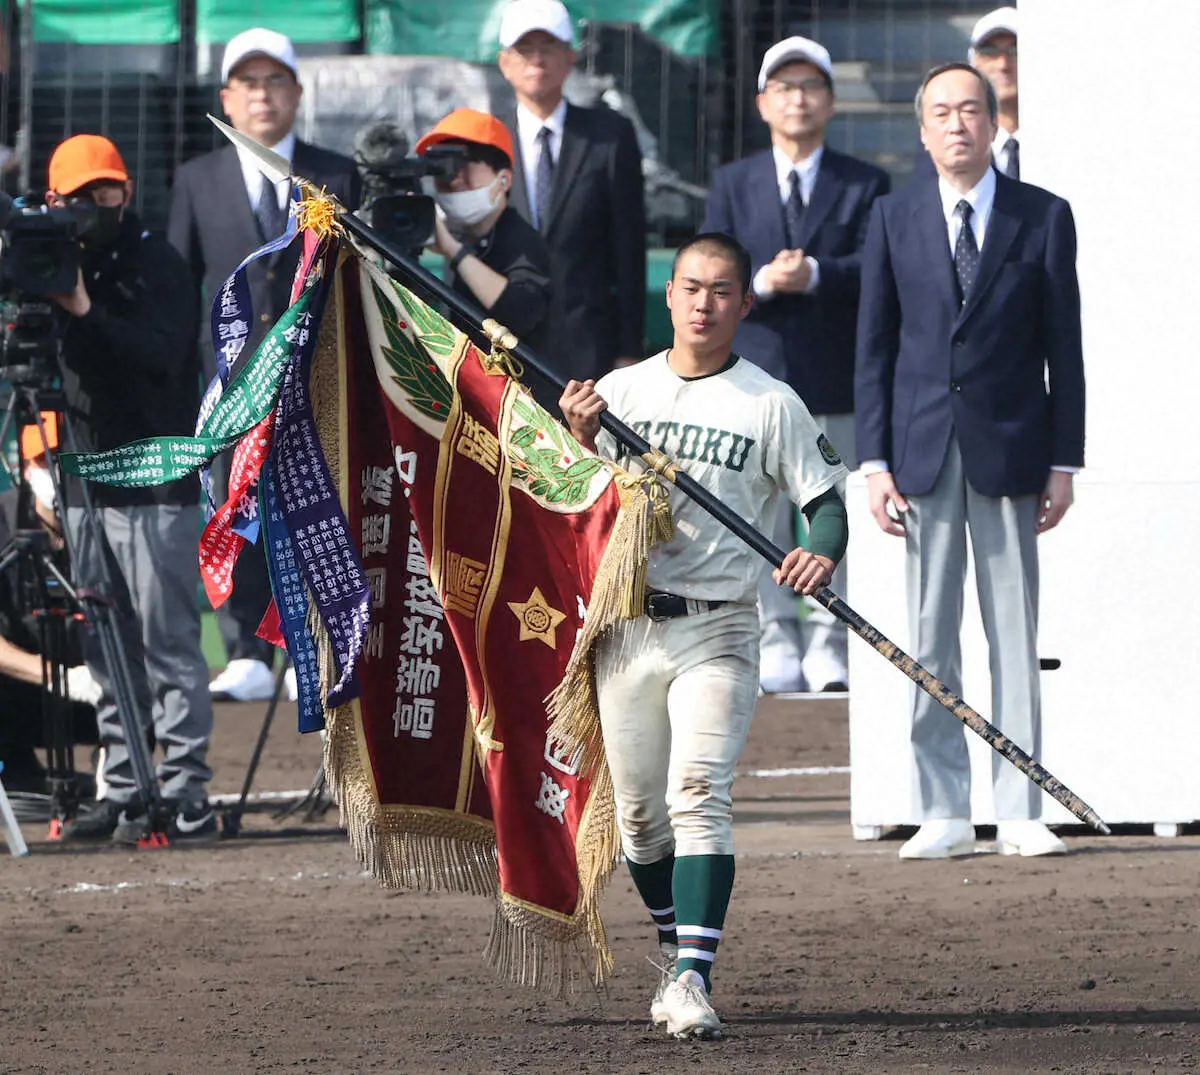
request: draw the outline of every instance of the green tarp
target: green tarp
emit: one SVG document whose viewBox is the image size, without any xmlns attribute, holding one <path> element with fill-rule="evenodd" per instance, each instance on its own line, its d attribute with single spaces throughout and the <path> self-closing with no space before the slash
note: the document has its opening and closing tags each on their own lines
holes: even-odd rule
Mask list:
<svg viewBox="0 0 1200 1075">
<path fill-rule="evenodd" d="M 173 44 L 180 39 L 177 0 L 32 0 L 33 32 L 36 42 L 71 42 L 83 45 L 106 44 L 129 44 L 156 45 Z M 22 11 L 28 10 L 26 0 L 19 5 Z"/>
<path fill-rule="evenodd" d="M 197 0 L 197 39 L 202 43 L 225 42 L 243 30 L 256 26 L 265 26 L 287 35 L 294 41 L 303 43 L 356 41 L 361 35 L 357 0 Z"/>
<path fill-rule="evenodd" d="M 366 51 L 374 53 L 417 55 L 441 55 L 470 62 L 491 63 L 495 59 L 502 11 L 508 0 L 464 0 L 442 4 L 424 0 L 366 0 Z M 576 23 L 578 35 L 582 21 L 638 24 L 647 35 L 657 39 L 680 56 L 718 55 L 720 0 L 571 0 L 566 4 Z"/>
</svg>

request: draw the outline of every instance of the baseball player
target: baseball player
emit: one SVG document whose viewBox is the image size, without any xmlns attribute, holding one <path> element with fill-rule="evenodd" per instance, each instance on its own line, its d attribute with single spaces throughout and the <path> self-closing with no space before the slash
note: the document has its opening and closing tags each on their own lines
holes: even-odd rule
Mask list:
<svg viewBox="0 0 1200 1075">
<path fill-rule="evenodd" d="M 731 793 L 734 770 L 748 733 L 757 697 L 759 624 L 755 602 L 759 560 L 749 547 L 689 499 L 671 489 L 676 537 L 651 553 L 645 615 L 616 626 L 597 647 L 596 674 L 601 723 L 614 787 L 623 848 L 635 884 L 657 927 L 663 972 L 651 1005 L 651 1018 L 678 1038 L 720 1038 L 722 1025 L 709 1000 L 710 974 L 734 880 Z M 761 530 L 771 525 L 780 492 L 800 506 L 810 523 L 809 550 L 793 548 L 775 573 L 776 582 L 808 595 L 827 583 L 847 544 L 846 512 L 836 488 L 847 470 L 795 391 L 731 351 L 735 328 L 751 307 L 749 254 L 729 236 L 707 232 L 688 241 L 677 252 L 666 294 L 674 331 L 673 347 L 634 366 L 615 370 L 598 381 L 569 381 L 559 403 L 576 439 L 601 454 L 636 467 L 598 423 L 607 406 L 717 497 Z"/>
</svg>

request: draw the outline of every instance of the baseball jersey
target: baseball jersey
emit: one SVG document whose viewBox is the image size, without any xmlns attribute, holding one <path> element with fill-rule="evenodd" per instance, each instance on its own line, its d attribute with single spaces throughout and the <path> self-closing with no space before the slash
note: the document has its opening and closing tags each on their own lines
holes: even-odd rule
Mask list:
<svg viewBox="0 0 1200 1075">
<path fill-rule="evenodd" d="M 670 370 L 666 350 L 634 365 L 609 372 L 595 386 L 611 412 L 670 458 L 725 505 L 761 531 L 771 531 L 780 491 L 801 507 L 848 477 L 846 467 L 794 389 L 737 355 L 723 371 L 687 380 Z M 749 546 L 684 494 L 667 483 L 676 533 L 671 541 L 651 551 L 647 579 L 651 587 L 690 598 L 754 602 L 762 562 Z M 597 452 L 638 472 L 646 468 L 603 429 L 597 437 Z"/>
</svg>

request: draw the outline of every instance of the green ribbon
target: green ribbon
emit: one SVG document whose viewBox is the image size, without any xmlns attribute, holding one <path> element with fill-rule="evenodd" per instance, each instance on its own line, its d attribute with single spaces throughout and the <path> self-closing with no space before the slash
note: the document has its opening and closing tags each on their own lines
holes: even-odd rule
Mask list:
<svg viewBox="0 0 1200 1075">
<path fill-rule="evenodd" d="M 289 360 L 305 334 L 316 330 L 307 317 L 317 287 L 309 286 L 277 321 L 251 358 L 225 389 L 198 436 L 162 436 L 137 440 L 106 451 L 91 453 L 60 453 L 58 459 L 63 470 L 99 484 L 124 487 L 148 487 L 175 481 L 196 471 L 217 454 L 236 444 L 248 432 L 268 416 L 276 404 Z"/>
</svg>

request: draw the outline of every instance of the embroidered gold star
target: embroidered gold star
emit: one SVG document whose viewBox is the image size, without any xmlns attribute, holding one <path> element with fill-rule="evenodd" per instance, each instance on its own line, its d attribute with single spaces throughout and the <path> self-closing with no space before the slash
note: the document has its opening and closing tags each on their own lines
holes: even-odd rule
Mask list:
<svg viewBox="0 0 1200 1075">
<path fill-rule="evenodd" d="M 556 649 L 556 628 L 566 617 L 565 613 L 549 606 L 539 588 L 535 587 L 526 602 L 508 602 L 509 607 L 517 618 L 520 624 L 519 641 L 539 640 L 552 649 Z"/>
</svg>

